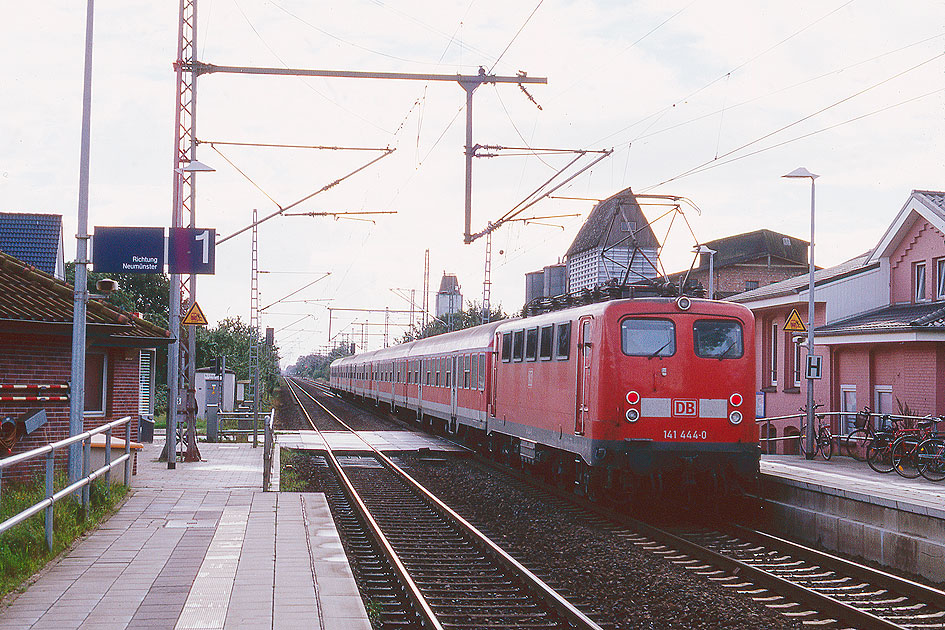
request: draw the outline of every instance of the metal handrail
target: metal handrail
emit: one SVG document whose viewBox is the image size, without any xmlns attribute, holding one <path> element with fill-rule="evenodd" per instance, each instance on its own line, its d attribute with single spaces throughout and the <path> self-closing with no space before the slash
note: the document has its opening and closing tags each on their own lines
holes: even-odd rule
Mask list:
<svg viewBox="0 0 945 630">
<path fill-rule="evenodd" d="M 0 472 L 17 464 L 42 456 L 46 456 L 45 476 L 46 498 L 30 506 L 0 523 L 0 534 L 23 522 L 41 511 L 45 510 L 45 530 L 47 546 L 51 551 L 53 547 L 53 505 L 58 501 L 82 489 L 83 514 L 87 517 L 89 513 L 90 500 L 88 488 L 95 479 L 104 476 L 108 486 L 111 469 L 124 463 L 124 482 L 129 484 L 131 459 L 130 448 L 130 415 L 86 432 L 0 460 Z M 82 477 L 58 492 L 53 492 L 55 451 L 79 442 L 83 442 Z M 91 471 L 91 440 L 93 436 L 105 433 L 105 465 Z M 125 454 L 111 462 L 111 429 L 125 425 Z"/>
</svg>

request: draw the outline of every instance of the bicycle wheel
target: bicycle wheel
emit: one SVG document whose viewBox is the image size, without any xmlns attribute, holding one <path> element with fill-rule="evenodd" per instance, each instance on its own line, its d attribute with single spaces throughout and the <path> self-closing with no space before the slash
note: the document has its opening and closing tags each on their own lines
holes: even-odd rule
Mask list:
<svg viewBox="0 0 945 630">
<path fill-rule="evenodd" d="M 825 460 L 830 460 L 833 454 L 833 438 L 829 430 L 825 427 L 820 429 L 818 436 L 818 446 Z"/>
<path fill-rule="evenodd" d="M 918 450 L 919 470 L 921 475 L 925 478 L 931 481 L 940 481 L 945 480 L 945 439 L 933 437 L 925 440 L 919 445 Z"/>
<path fill-rule="evenodd" d="M 901 476 L 905 478 L 912 479 L 918 477 L 920 473 L 918 464 L 917 451 L 920 442 L 919 438 L 913 435 L 905 435 L 898 438 L 892 445 L 892 457 L 895 471 Z"/>
<path fill-rule="evenodd" d="M 881 473 L 891 473 L 894 467 L 892 456 L 892 445 L 891 438 L 878 433 L 867 447 L 866 458 L 868 465 L 875 471 Z"/>
<path fill-rule="evenodd" d="M 866 456 L 866 449 L 869 436 L 866 429 L 860 428 L 852 431 L 847 435 L 838 437 L 838 449 L 840 453 L 859 461 L 864 461 Z"/>
</svg>

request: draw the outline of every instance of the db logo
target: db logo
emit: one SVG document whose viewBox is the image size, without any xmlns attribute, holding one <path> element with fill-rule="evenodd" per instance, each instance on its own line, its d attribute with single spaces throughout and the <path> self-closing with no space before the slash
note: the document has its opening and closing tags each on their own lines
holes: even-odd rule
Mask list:
<svg viewBox="0 0 945 630">
<path fill-rule="evenodd" d="M 697 400 L 686 400 L 674 399 L 672 402 L 672 416 L 696 416 Z"/>
</svg>

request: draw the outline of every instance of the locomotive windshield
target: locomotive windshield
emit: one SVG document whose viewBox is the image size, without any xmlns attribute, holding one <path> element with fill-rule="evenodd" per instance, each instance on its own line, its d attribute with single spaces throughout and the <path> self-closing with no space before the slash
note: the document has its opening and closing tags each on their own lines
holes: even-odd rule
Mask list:
<svg viewBox="0 0 945 630">
<path fill-rule="evenodd" d="M 695 355 L 702 358 L 735 359 L 743 356 L 743 337 L 740 323 L 730 320 L 698 320 L 693 324 L 694 346 Z"/>
<path fill-rule="evenodd" d="M 637 319 L 629 318 L 621 321 L 621 333 L 622 349 L 624 354 L 632 356 L 644 356 L 652 358 L 670 356 L 676 353 L 675 340 L 675 326 L 671 320 L 653 319 Z"/>
</svg>

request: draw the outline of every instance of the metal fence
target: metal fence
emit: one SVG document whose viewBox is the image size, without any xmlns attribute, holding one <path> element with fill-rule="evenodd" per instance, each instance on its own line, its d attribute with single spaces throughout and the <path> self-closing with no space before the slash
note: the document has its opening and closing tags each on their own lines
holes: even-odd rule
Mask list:
<svg viewBox="0 0 945 630">
<path fill-rule="evenodd" d="M 81 498 L 84 514 L 88 516 L 90 503 L 89 488 L 94 479 L 104 476 L 107 485 L 110 481 L 110 472 L 112 468 L 124 463 L 124 483 L 130 483 L 131 463 L 130 444 L 131 417 L 128 416 L 75 436 L 13 456 L 0 460 L 0 481 L 4 470 L 29 460 L 45 456 L 46 460 L 45 473 L 46 498 L 0 523 L 0 534 L 45 510 L 45 530 L 47 547 L 51 550 L 53 546 L 53 507 L 56 502 L 82 489 Z M 58 492 L 54 492 L 54 463 L 56 451 L 82 441 L 82 477 Z M 91 470 L 91 458 L 92 436 L 105 433 L 105 458 L 103 467 Z M 113 428 L 125 426 L 125 454 L 111 462 L 111 437 Z"/>
<path fill-rule="evenodd" d="M 846 438 L 851 434 L 843 432 L 839 425 L 837 432 L 833 431 L 833 417 L 842 417 L 850 419 L 854 430 L 861 427 L 858 423 L 859 419 L 869 418 L 875 422 L 878 420 L 880 425 L 886 424 L 892 417 L 907 423 L 930 419 L 937 422 L 943 419 L 929 415 L 925 416 L 918 416 L 899 414 L 879 413 L 863 410 L 865 411 L 843 411 L 815 412 L 815 416 L 820 420 L 826 418 L 831 418 L 830 425 L 832 437 L 840 439 Z M 765 454 L 777 453 L 777 442 L 801 441 L 802 434 L 775 437 L 771 437 L 771 422 L 794 419 L 798 420 L 798 430 L 803 424 L 802 420 L 806 420 L 806 414 L 802 411 L 794 414 L 756 419 L 756 426 L 765 425 L 764 433 L 760 433 L 759 439 Z"/>
</svg>

